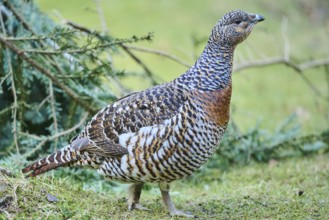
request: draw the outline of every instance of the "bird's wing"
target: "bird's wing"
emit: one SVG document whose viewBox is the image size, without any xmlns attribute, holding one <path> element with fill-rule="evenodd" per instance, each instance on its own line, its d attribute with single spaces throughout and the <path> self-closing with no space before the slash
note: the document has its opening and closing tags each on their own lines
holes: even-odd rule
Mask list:
<svg viewBox="0 0 329 220">
<path fill-rule="evenodd" d="M 118 157 L 128 153 L 127 148 L 123 146 L 119 143 L 119 137 L 124 134 L 129 133 L 137 133 L 141 128 L 151 126 L 161 125 L 164 121 L 173 117 L 178 114 L 179 110 L 188 99 L 187 94 L 181 89 L 167 84 L 163 84 L 141 92 L 132 94 L 118 100 L 97 113 L 88 124 L 80 135 L 71 142 L 72 148 L 77 148 L 103 156 Z"/>
</svg>

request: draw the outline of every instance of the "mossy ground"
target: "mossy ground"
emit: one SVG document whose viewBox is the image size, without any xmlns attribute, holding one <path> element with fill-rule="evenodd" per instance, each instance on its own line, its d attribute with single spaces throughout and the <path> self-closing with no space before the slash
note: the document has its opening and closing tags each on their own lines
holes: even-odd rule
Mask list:
<svg viewBox="0 0 329 220">
<path fill-rule="evenodd" d="M 273 161 L 268 164 L 253 164 L 243 167 L 234 166 L 227 172 L 213 172 L 211 177 L 207 176 L 202 180 L 184 180 L 173 183 L 171 194 L 177 207 L 195 214 L 201 219 L 329 219 L 329 154 L 290 159 L 285 161 Z M 56 179 L 49 175 L 45 175 L 32 179 L 26 179 L 18 173 L 15 177 L 8 177 L 1 174 L 0 185 L 0 203 L 2 212 L 0 216 L 3 219 L 9 218 L 20 219 L 172 219 L 163 208 L 159 191 L 156 185 L 146 185 L 142 195 L 141 203 L 153 211 L 137 211 L 129 212 L 125 201 L 126 195 L 125 190 L 121 187 L 117 190 L 95 192 L 90 190 L 84 190 L 79 183 L 73 184 L 69 177 Z M 46 198 L 49 194 L 55 196 L 59 201 L 51 202 Z"/>
</svg>

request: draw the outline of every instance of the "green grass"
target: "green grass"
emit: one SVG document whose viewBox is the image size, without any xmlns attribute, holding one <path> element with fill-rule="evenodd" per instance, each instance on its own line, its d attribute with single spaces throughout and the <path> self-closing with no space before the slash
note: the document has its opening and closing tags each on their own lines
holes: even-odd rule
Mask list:
<svg viewBox="0 0 329 220">
<path fill-rule="evenodd" d="M 178 208 L 194 213 L 201 219 L 329 219 L 329 199 L 329 174 L 328 154 L 301 158 L 296 158 L 284 161 L 272 161 L 268 164 L 253 164 L 243 167 L 235 166 L 225 173 L 214 170 L 213 175 L 198 179 L 197 183 L 185 180 L 173 182 L 171 194 Z M 155 185 L 147 185 L 143 191 L 141 203 L 153 211 L 137 211 L 129 212 L 125 203 L 126 194 L 125 187 L 114 187 L 110 190 L 98 192 L 83 190 L 82 183 L 78 181 L 73 183 L 70 177 L 54 179 L 46 175 L 33 179 L 24 179 L 19 173 L 16 178 L 11 178 L 4 176 L 0 176 L 0 198 L 9 197 L 7 208 L 1 202 L 1 210 L 5 209 L 8 214 L 2 213 L 0 217 L 4 219 L 9 216 L 16 219 L 171 219 L 163 208 L 159 191 Z M 59 201 L 55 203 L 47 201 L 47 193 L 57 197 Z"/>
<path fill-rule="evenodd" d="M 179 57 L 192 64 L 203 48 L 204 43 L 195 50 L 192 44 L 192 36 L 207 37 L 216 21 L 226 12 L 237 8 L 264 15 L 266 20 L 258 25 L 247 40 L 237 48 L 235 56 L 235 65 L 248 60 L 258 60 L 268 57 L 277 57 L 283 54 L 284 41 L 282 35 L 282 23 L 285 18 L 288 24 L 285 34 L 289 39 L 292 59 L 298 63 L 310 59 L 328 57 L 328 44 L 325 23 L 312 23 L 310 14 L 303 9 L 303 4 L 296 1 L 279 0 L 274 3 L 264 0 L 257 0 L 250 4 L 246 4 L 244 0 L 228 1 L 209 0 L 157 1 L 146 0 L 132 1 L 111 0 L 113 1 L 101 1 L 106 20 L 110 33 L 117 37 L 129 37 L 133 35 L 143 35 L 149 32 L 153 32 L 155 36 L 153 43 L 141 43 L 142 46 L 166 51 Z M 248 70 L 234 76 L 234 86 L 232 103 L 236 110 L 232 113 L 237 124 L 244 130 L 253 126 L 259 119 L 263 119 L 263 126 L 273 130 L 279 122 L 296 111 L 303 128 L 303 133 L 315 133 L 328 128 L 329 112 L 328 100 L 316 96 L 301 79 L 299 75 L 284 66 L 274 66 L 266 68 Z M 77 0 L 65 1 L 39 0 L 35 3 L 40 5 L 43 11 L 57 19 L 53 12 L 54 8 L 65 18 L 86 26 L 92 29 L 102 30 L 94 1 L 88 0 Z M 186 71 L 186 68 L 170 61 L 156 56 L 137 53 L 155 74 L 162 79 L 162 82 L 169 81 Z M 317 69 L 304 73 L 324 95 L 328 95 L 328 82 L 323 69 Z M 124 55 L 113 56 L 115 66 L 128 72 L 142 72 L 141 68 Z M 133 89 L 138 90 L 151 86 L 140 78 L 125 79 L 125 83 Z M 316 8 L 316 4 L 304 4 L 307 8 L 312 9 Z"/>
</svg>

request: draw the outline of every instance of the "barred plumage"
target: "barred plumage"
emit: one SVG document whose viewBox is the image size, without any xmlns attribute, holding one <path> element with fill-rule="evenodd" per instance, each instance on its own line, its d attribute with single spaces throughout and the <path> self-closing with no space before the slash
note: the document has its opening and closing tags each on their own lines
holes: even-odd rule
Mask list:
<svg viewBox="0 0 329 220">
<path fill-rule="evenodd" d="M 156 86 L 141 92 L 131 94 L 118 100 L 98 112 L 91 120 L 79 135 L 72 139 L 71 143 L 57 152 L 24 168 L 22 172 L 31 172 L 28 176 L 35 176 L 61 166 L 82 166 L 87 165 L 98 170 L 101 174 L 110 179 L 126 182 L 134 183 L 130 189 L 130 196 L 128 200 L 129 209 L 146 209 L 139 204 L 141 190 L 144 182 L 158 182 L 164 202 L 172 215 L 192 216 L 177 210 L 171 201 L 169 194 L 169 183 L 175 180 L 180 179 L 191 174 L 203 164 L 215 151 L 224 133 L 229 120 L 230 101 L 232 86 L 231 78 L 233 55 L 236 45 L 241 42 L 249 35 L 255 24 L 265 19 L 262 16 L 248 13 L 238 10 L 226 14 L 214 27 L 204 51 L 194 65 L 185 73 L 171 82 Z"/>
</svg>

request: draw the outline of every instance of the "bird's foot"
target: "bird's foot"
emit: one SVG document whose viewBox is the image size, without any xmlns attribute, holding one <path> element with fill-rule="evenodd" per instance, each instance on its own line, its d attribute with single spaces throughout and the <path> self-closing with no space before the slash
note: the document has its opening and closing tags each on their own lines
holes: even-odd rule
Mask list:
<svg viewBox="0 0 329 220">
<path fill-rule="evenodd" d="M 130 211 L 135 210 L 150 211 L 150 209 L 143 206 L 138 203 L 131 203 L 133 204 L 128 204 L 128 210 Z"/>
<path fill-rule="evenodd" d="M 197 218 L 197 216 L 193 215 L 190 213 L 175 209 L 171 210 L 170 211 L 170 216 L 179 216 L 189 218 Z"/>
</svg>

